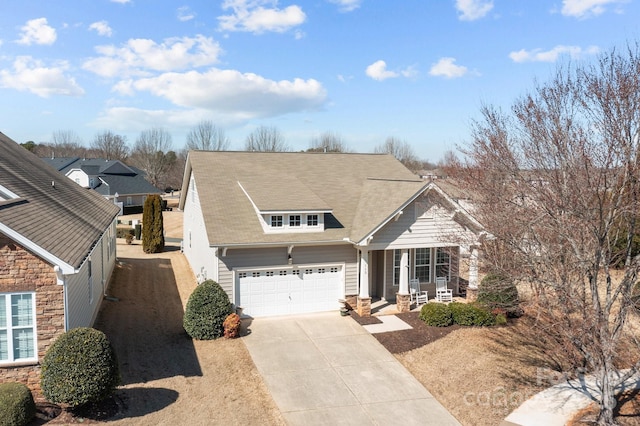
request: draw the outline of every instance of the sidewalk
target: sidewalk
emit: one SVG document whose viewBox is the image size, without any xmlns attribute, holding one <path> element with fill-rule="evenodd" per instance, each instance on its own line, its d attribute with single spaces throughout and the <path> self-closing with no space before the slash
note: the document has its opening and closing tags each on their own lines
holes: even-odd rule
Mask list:
<svg viewBox="0 0 640 426">
<path fill-rule="evenodd" d="M 551 426 L 564 426 L 580 410 L 587 407 L 599 393 L 595 385 L 595 380 L 591 375 L 580 379 L 571 380 L 551 387 L 537 394 L 525 402 L 508 416 L 501 424 L 501 426 L 536 426 L 540 425 Z M 616 392 L 618 394 L 629 390 L 640 389 L 640 372 L 626 381 Z M 625 373 L 622 371 L 617 374 Z"/>
</svg>

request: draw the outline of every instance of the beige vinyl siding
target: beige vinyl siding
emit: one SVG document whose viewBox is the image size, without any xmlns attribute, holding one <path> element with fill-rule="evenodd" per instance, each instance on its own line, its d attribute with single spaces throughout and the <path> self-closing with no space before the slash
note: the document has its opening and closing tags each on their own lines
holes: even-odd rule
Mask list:
<svg viewBox="0 0 640 426">
<path fill-rule="evenodd" d="M 250 267 L 275 268 L 282 266 L 288 267 L 287 247 L 269 248 L 228 249 L 225 257 L 220 255 L 218 267 L 219 271 L 219 283 L 233 302 L 234 294 L 234 284 L 233 269 Z M 311 246 L 294 247 L 292 252 L 293 266 L 300 265 L 327 264 L 334 263 L 344 265 L 345 277 L 345 294 L 357 294 L 357 252 L 352 245 L 343 245 Z"/>
</svg>

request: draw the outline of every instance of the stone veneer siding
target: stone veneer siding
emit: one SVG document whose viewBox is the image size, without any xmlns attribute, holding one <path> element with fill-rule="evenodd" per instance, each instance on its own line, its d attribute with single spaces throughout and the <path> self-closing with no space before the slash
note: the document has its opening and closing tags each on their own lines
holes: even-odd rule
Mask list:
<svg viewBox="0 0 640 426">
<path fill-rule="evenodd" d="M 35 291 L 36 303 L 36 320 L 38 361 L 42 360 L 46 351 L 54 339 L 64 331 L 64 301 L 63 286 L 57 285 L 57 278 L 52 265 L 39 258 L 4 235 L 0 233 L 0 293 L 10 293 L 24 291 Z M 24 382 L 33 392 L 40 393 L 40 367 L 38 363 L 34 365 L 0 366 L 0 382 Z"/>
</svg>

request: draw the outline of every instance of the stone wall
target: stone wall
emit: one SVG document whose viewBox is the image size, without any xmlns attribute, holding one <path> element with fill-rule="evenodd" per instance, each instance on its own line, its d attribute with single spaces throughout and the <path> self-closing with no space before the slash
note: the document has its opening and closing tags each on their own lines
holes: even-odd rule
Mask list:
<svg viewBox="0 0 640 426">
<path fill-rule="evenodd" d="M 54 339 L 64 331 L 64 301 L 63 286 L 57 285 L 57 279 L 52 265 L 39 258 L 4 235 L 0 233 L 0 293 L 5 293 L 25 291 L 34 291 L 36 295 L 36 319 L 38 360 L 41 361 L 48 348 Z M 24 383 L 35 392 L 39 392 L 40 366 L 36 365 L 21 365 L 0 367 L 0 382 L 18 381 Z"/>
</svg>

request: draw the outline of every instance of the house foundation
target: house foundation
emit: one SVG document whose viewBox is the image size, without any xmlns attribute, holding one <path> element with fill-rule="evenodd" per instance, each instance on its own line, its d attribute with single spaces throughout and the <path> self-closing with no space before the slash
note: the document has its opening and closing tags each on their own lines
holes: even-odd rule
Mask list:
<svg viewBox="0 0 640 426">
<path fill-rule="evenodd" d="M 466 300 L 470 302 L 476 301 L 478 296 L 478 288 L 467 288 L 466 291 Z"/>
<path fill-rule="evenodd" d="M 411 308 L 411 304 L 410 295 L 406 294 L 396 294 L 396 308 L 398 312 L 403 313 L 410 312 Z"/>
<path fill-rule="evenodd" d="M 363 317 L 367 317 L 371 316 L 371 298 L 369 297 L 358 297 L 357 300 L 357 312 L 359 316 Z"/>
</svg>

